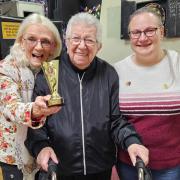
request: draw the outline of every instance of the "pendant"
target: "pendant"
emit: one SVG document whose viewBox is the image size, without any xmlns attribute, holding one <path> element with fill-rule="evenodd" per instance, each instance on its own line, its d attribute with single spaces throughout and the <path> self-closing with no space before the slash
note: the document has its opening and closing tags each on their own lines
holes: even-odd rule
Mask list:
<svg viewBox="0 0 180 180">
<path fill-rule="evenodd" d="M 128 81 L 124 84 L 126 84 L 126 86 L 131 86 L 131 81 Z"/>
</svg>

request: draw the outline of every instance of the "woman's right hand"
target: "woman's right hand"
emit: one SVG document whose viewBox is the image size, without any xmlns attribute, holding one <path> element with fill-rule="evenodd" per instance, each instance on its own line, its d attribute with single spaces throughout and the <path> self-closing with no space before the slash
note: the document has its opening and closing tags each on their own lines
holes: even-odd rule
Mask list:
<svg viewBox="0 0 180 180">
<path fill-rule="evenodd" d="M 61 108 L 61 106 L 53 106 L 49 107 L 47 106 L 47 102 L 51 97 L 51 95 L 47 95 L 45 96 L 37 96 L 34 102 L 33 101 L 32 112 L 32 118 L 38 118 L 44 116 L 48 116 L 52 114 L 57 113 Z"/>
</svg>

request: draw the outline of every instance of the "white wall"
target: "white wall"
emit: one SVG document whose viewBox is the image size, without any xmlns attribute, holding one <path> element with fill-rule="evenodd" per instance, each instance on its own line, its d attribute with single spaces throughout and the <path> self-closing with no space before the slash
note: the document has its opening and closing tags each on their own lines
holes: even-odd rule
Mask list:
<svg viewBox="0 0 180 180">
<path fill-rule="evenodd" d="M 100 19 L 103 29 L 103 34 L 102 41 L 103 45 L 101 51 L 97 54 L 100 58 L 104 59 L 112 64 L 119 60 L 123 59 L 127 56 L 132 52 L 128 41 L 120 39 L 120 26 L 121 22 L 120 17 L 121 11 L 120 13 L 121 5 L 121 0 L 102 0 L 101 15 Z M 180 38 L 171 38 L 169 39 L 164 39 L 163 43 L 162 44 L 164 48 L 172 49 L 176 50 L 180 52 Z"/>
</svg>

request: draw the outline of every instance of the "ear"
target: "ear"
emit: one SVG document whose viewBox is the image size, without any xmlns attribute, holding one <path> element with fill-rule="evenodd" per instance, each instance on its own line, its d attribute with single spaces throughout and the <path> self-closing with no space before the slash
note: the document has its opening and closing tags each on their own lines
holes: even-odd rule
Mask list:
<svg viewBox="0 0 180 180">
<path fill-rule="evenodd" d="M 65 43 L 67 51 L 67 55 L 68 53 L 69 47 L 69 43 L 70 43 L 68 39 L 65 39 Z"/>
<path fill-rule="evenodd" d="M 163 25 L 160 29 L 161 35 L 161 39 L 163 39 L 164 38 L 165 30 Z"/>
<path fill-rule="evenodd" d="M 97 52 L 99 52 L 102 47 L 102 43 L 98 43 L 98 47 Z"/>
<path fill-rule="evenodd" d="M 57 48 L 57 43 L 54 43 L 53 46 L 51 53 L 50 51 L 50 56 L 54 56 L 54 54 Z"/>
<path fill-rule="evenodd" d="M 21 36 L 20 41 L 20 45 L 23 51 L 24 51 L 25 47 L 25 41 Z"/>
</svg>

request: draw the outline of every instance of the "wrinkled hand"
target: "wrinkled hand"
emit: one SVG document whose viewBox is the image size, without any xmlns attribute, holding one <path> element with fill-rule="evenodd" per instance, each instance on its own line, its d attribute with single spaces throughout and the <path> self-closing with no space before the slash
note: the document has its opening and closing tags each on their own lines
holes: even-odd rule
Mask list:
<svg viewBox="0 0 180 180">
<path fill-rule="evenodd" d="M 137 144 L 133 144 L 129 146 L 128 149 L 127 149 L 131 160 L 134 166 L 135 166 L 136 160 L 137 155 L 139 157 L 143 160 L 144 164 L 147 165 L 149 161 L 149 151 L 145 146 Z"/>
<path fill-rule="evenodd" d="M 37 157 L 37 163 L 44 171 L 48 171 L 48 162 L 51 158 L 52 159 L 54 163 L 58 164 L 58 160 L 56 155 L 54 151 L 51 147 L 47 147 L 43 148 L 40 152 Z"/>
<path fill-rule="evenodd" d="M 33 104 L 32 109 L 32 118 L 37 118 L 43 116 L 41 115 L 46 116 L 48 116 L 57 112 L 61 109 L 61 106 L 56 106 L 48 107 L 47 105 L 47 101 L 50 99 L 51 95 L 46 95 L 48 96 L 37 96 Z"/>
</svg>

